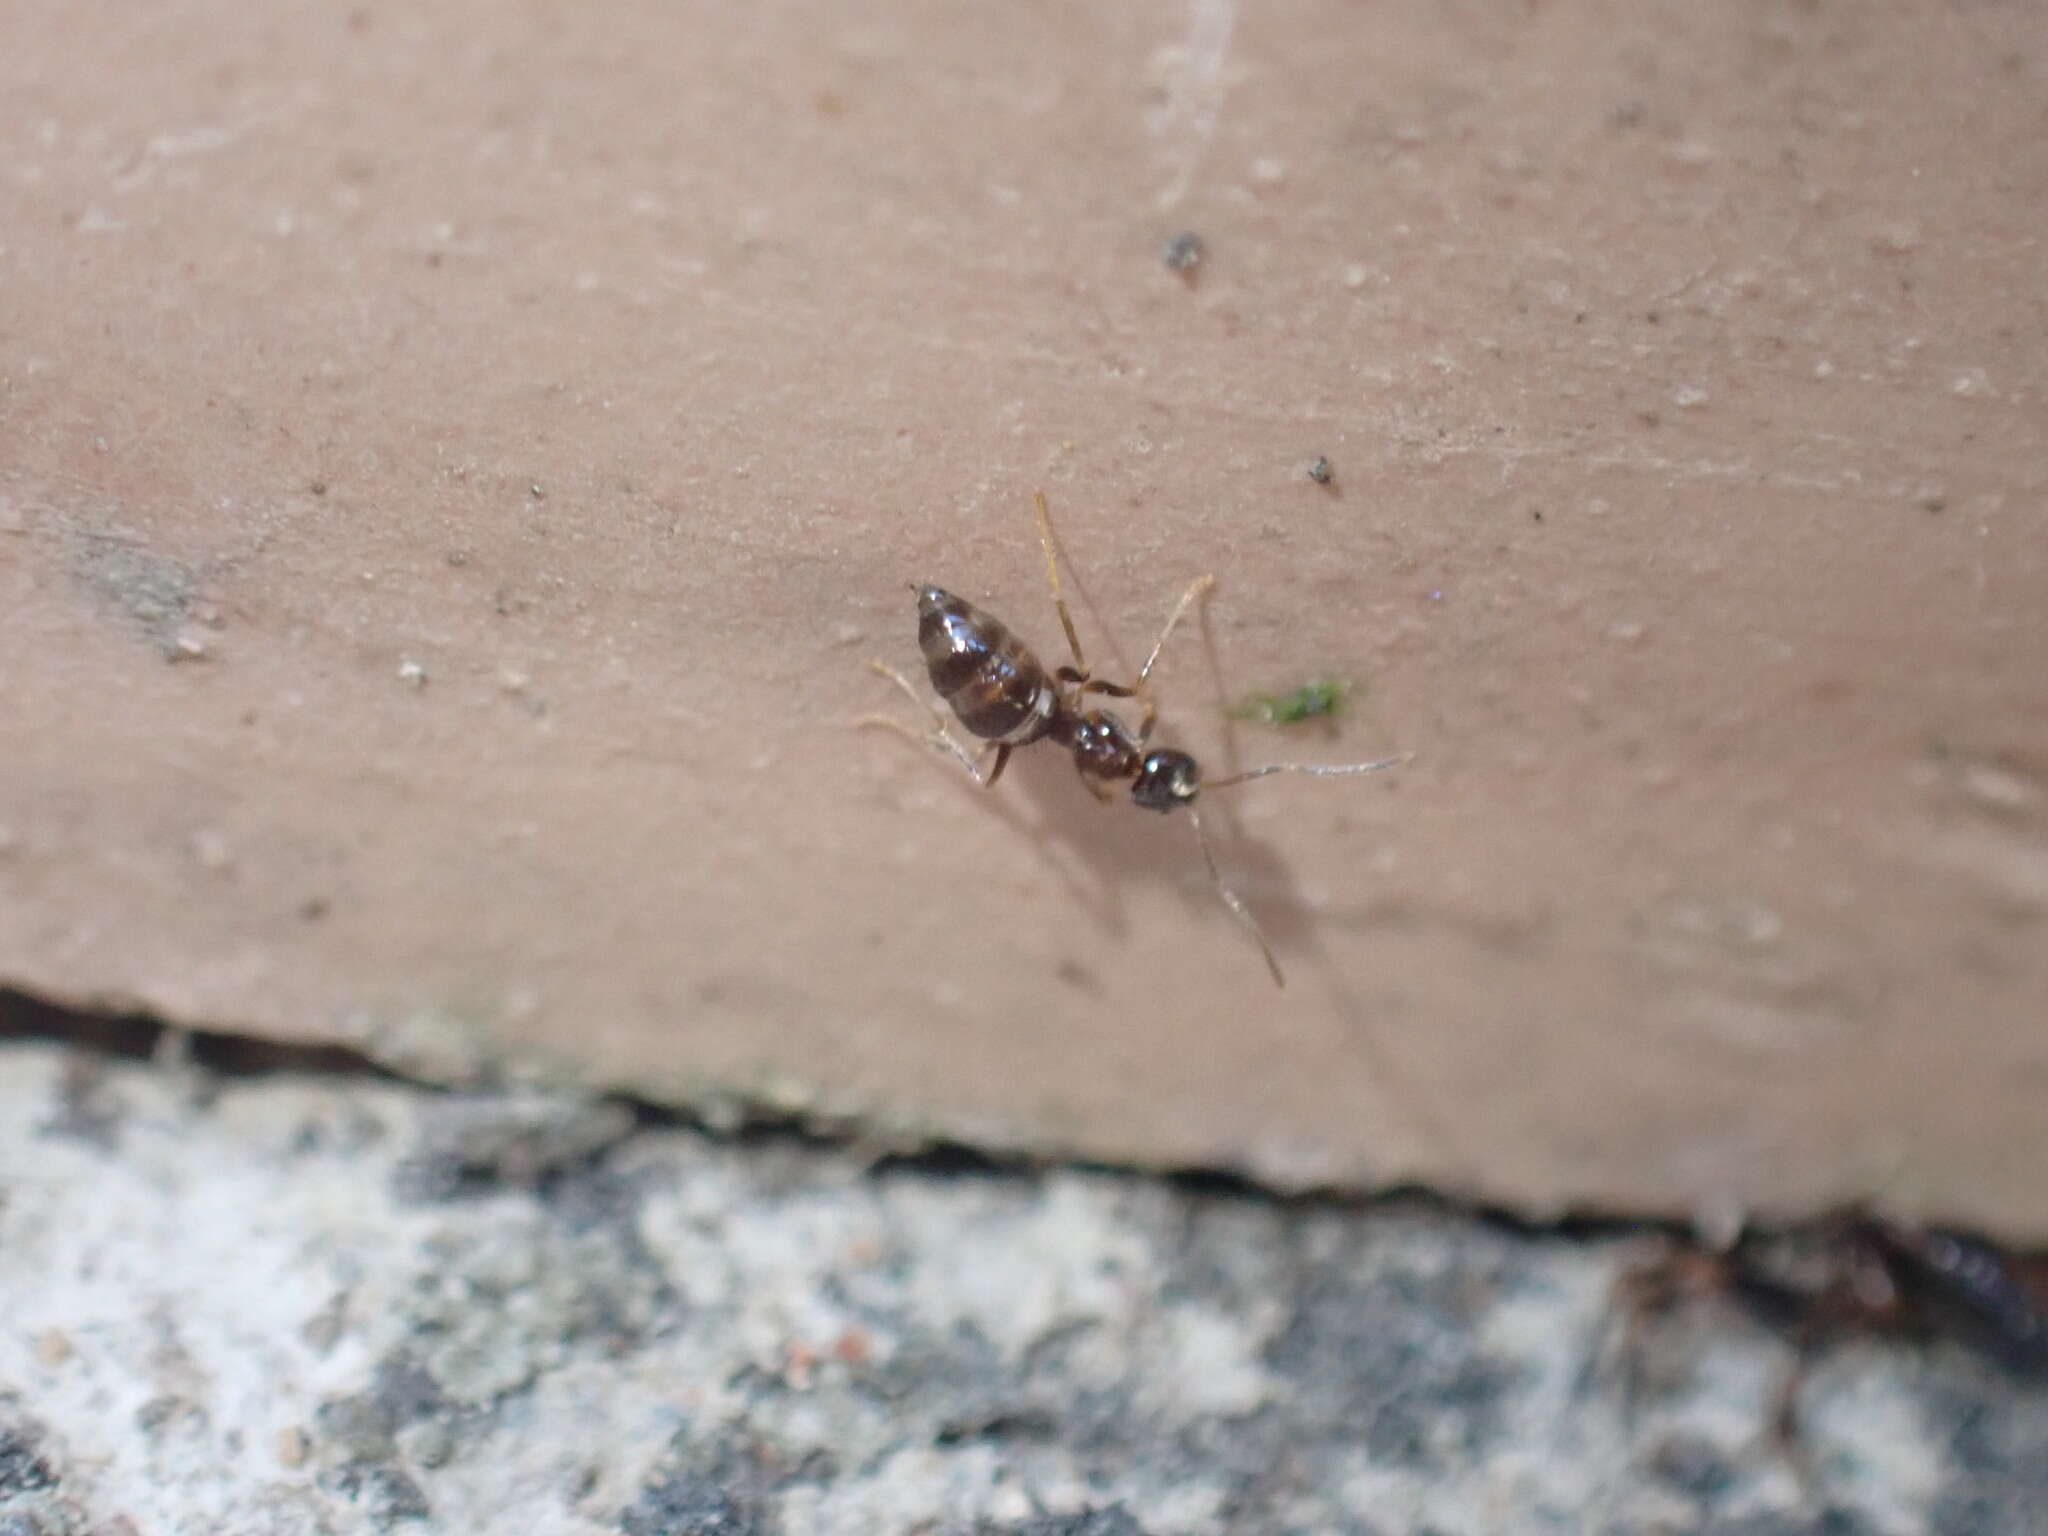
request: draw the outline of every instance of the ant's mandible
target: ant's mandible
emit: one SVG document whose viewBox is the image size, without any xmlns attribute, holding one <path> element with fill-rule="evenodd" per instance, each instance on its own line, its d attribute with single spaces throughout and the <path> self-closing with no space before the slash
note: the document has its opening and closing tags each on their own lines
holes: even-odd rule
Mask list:
<svg viewBox="0 0 2048 1536">
<path fill-rule="evenodd" d="M 977 756 L 958 743 L 939 714 L 901 673 L 876 659 L 869 667 L 901 688 L 932 720 L 924 732 L 879 714 L 857 722 L 891 729 L 953 756 L 982 787 L 994 786 L 1014 749 L 1047 738 L 1070 752 L 1084 784 L 1105 804 L 1113 798 L 1110 786 L 1128 781 L 1134 803 L 1160 813 L 1185 808 L 1218 896 L 1256 941 L 1277 986 L 1286 985 L 1280 964 L 1247 904 L 1224 880 L 1195 804 L 1198 794 L 1281 772 L 1328 776 L 1372 774 L 1406 762 L 1406 755 L 1350 765 L 1269 764 L 1204 783 L 1196 759 L 1186 751 L 1149 746 L 1158 713 L 1148 679 L 1175 627 L 1215 581 L 1207 574 L 1190 584 L 1171 612 L 1134 682 L 1122 685 L 1092 676 L 1061 590 L 1056 549 L 1045 495 L 1033 497 L 1049 582 L 1074 663 L 1049 672 L 1024 643 L 998 619 L 935 584 L 917 585 L 920 645 L 933 691 L 948 703 L 963 726 L 987 744 Z M 1143 712 L 1135 733 L 1114 712 L 1090 705 L 1090 695 L 1137 700 Z"/>
</svg>

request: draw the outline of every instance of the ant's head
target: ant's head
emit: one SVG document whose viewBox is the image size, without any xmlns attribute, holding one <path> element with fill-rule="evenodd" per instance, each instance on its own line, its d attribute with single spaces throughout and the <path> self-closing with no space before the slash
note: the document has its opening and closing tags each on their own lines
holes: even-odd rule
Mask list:
<svg viewBox="0 0 2048 1536">
<path fill-rule="evenodd" d="M 1132 788 L 1133 801 L 1146 808 L 1166 812 L 1191 803 L 1199 792 L 1201 774 L 1196 760 L 1188 753 L 1172 749 L 1153 749 L 1144 755 Z"/>
</svg>

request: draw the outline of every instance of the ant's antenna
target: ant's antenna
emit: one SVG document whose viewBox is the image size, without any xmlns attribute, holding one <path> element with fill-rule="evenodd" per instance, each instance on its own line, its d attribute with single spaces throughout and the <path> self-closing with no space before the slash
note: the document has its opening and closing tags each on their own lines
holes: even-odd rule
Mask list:
<svg viewBox="0 0 2048 1536">
<path fill-rule="evenodd" d="M 1223 903 L 1252 936 L 1261 951 L 1276 986 L 1284 990 L 1286 984 L 1284 975 L 1269 943 L 1247 904 L 1225 881 L 1213 853 L 1210 841 L 1195 805 L 1191 801 L 1186 807 L 1195 831 L 1201 854 L 1210 876 Z"/>
<path fill-rule="evenodd" d="M 1221 900 L 1257 943 L 1276 986 L 1285 989 L 1285 976 L 1269 943 L 1248 905 L 1224 880 L 1207 833 L 1192 799 L 1184 802 L 1206 867 Z M 1412 759 L 1412 752 L 1359 764 L 1319 765 L 1282 763 L 1261 766 L 1202 784 L 1205 790 L 1232 786 L 1274 773 L 1293 772 L 1319 776 L 1361 775 L 1395 767 Z"/>
<path fill-rule="evenodd" d="M 1274 773 L 1289 772 L 1318 776 L 1362 775 L 1396 767 L 1412 759 L 1414 753 L 1404 753 L 1396 756 L 1359 764 L 1319 765 L 1285 763 L 1265 765 L 1213 780 L 1205 780 L 1201 786 L 1204 791 L 1233 786 Z"/>
</svg>

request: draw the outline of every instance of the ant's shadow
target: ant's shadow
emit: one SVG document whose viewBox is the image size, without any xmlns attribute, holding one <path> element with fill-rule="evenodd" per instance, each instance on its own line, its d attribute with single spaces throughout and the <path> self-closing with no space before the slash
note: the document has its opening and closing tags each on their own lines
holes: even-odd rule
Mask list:
<svg viewBox="0 0 2048 1536">
<path fill-rule="evenodd" d="M 994 815 L 1053 874 L 1099 930 L 1116 939 L 1130 931 L 1123 897 L 1135 879 L 1155 882 L 1179 890 L 1193 920 L 1235 923 L 1205 865 L 1195 828 L 1189 815 L 1147 810 L 1132 799 L 1127 785 L 1115 785 L 1106 801 L 1092 793 L 1067 754 L 1046 741 L 1014 751 L 995 789 L 983 789 L 936 751 L 913 752 L 953 781 L 981 814 Z M 1257 899 L 1246 898 L 1269 942 L 1299 953 L 1316 916 L 1302 900 L 1291 870 L 1275 848 L 1244 834 L 1226 799 L 1203 797 L 1202 819 L 1224 880 L 1234 891 L 1254 890 Z M 1205 605 L 1193 615 L 1210 683 L 1209 710 L 1223 722 L 1222 746 L 1211 776 L 1235 772 L 1241 767 L 1238 732 L 1229 715 L 1223 670 Z M 1155 735 L 1154 745 L 1176 745 L 1169 711 L 1162 711 L 1168 729 Z M 1254 964 L 1259 953 L 1250 933 L 1237 932 Z M 1078 595 L 1100 626 L 1094 605 L 1082 587 Z M 956 739 L 967 739 L 956 721 L 947 719 Z M 1132 675 L 1118 655 L 1118 674 Z"/>
</svg>

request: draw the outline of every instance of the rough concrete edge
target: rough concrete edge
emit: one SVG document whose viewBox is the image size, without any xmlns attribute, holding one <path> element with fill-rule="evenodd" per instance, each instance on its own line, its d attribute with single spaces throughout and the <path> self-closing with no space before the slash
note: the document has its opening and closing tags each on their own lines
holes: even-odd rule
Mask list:
<svg viewBox="0 0 2048 1536">
<path fill-rule="evenodd" d="M 1422 1206 L 1523 1232 L 1598 1235 L 1630 1231 L 1667 1234 L 1687 1243 L 1726 1244 L 1738 1232 L 1797 1232 L 1827 1228 L 1846 1213 L 1838 1207 L 1789 1220 L 1732 1212 L 1703 1228 L 1702 1213 L 1580 1203 L 1533 1211 L 1468 1190 L 1409 1180 L 1368 1183 L 1289 1183 L 1244 1165 L 1173 1163 L 1083 1149 L 1048 1138 L 975 1134 L 930 1117 L 828 1100 L 792 1079 L 753 1089 L 705 1078 L 664 1093 L 662 1084 L 643 1082 L 631 1088 L 581 1076 L 538 1053 L 447 1053 L 395 1035 L 344 1042 L 294 1042 L 218 1020 L 201 1025 L 173 1018 L 123 993 L 97 990 L 68 998 L 0 975 L 0 1039 L 44 1038 L 129 1056 L 195 1060 L 212 1069 L 244 1074 L 293 1071 L 320 1075 L 369 1076 L 427 1091 L 522 1091 L 560 1094 L 624 1105 L 640 1124 L 684 1125 L 720 1140 L 783 1138 L 822 1149 L 857 1150 L 874 1164 L 1029 1177 L 1065 1168 L 1233 1191 L 1286 1207 Z M 1918 1223 L 1984 1241 L 2012 1255 L 2048 1257 L 2048 1245 L 1924 1219 Z M 1846 1209 L 1883 1217 L 1880 1202 Z"/>
</svg>

